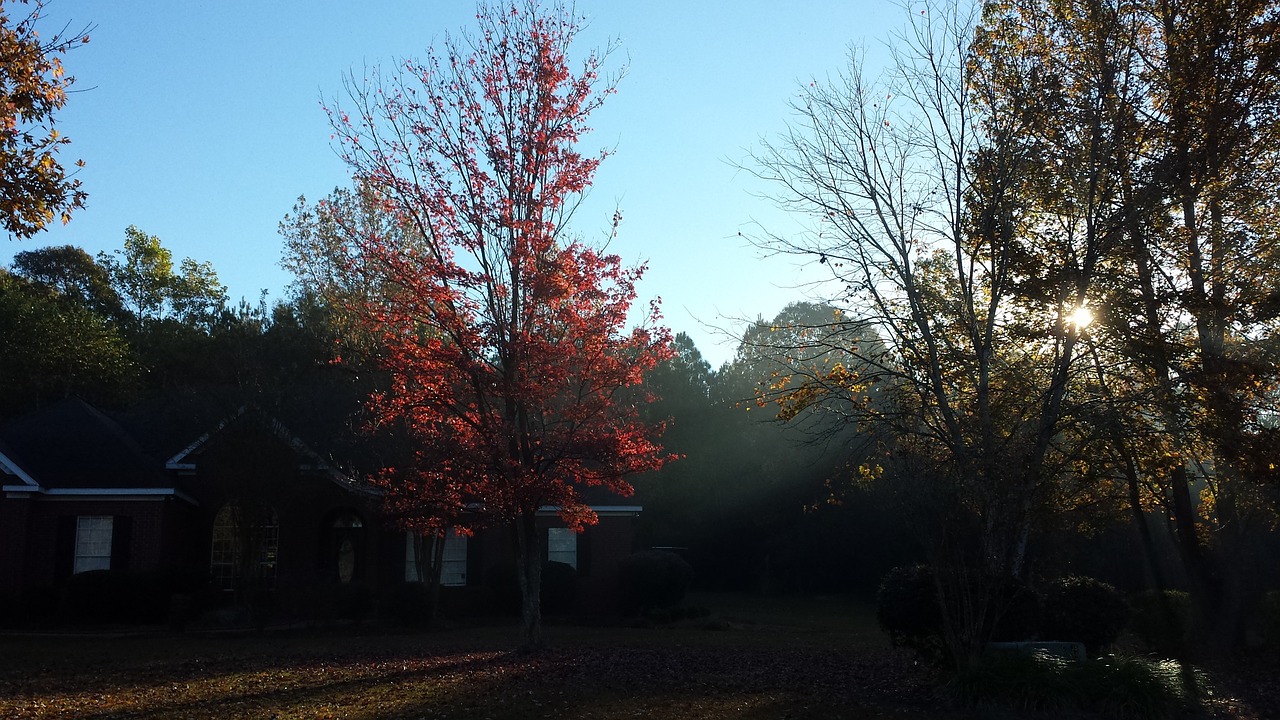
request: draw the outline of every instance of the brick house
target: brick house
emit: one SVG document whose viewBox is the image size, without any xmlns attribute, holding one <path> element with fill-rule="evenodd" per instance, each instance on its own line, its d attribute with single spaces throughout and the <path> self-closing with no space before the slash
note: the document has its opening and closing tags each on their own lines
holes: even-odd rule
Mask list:
<svg viewBox="0 0 1280 720">
<path fill-rule="evenodd" d="M 214 596 L 248 588 L 267 594 L 282 615 L 306 620 L 333 617 L 340 601 L 358 589 L 374 607 L 401 584 L 419 579 L 423 543 L 380 515 L 380 495 L 374 488 L 342 472 L 316 450 L 318 440 L 300 438 L 277 418 L 241 407 L 212 422 L 209 415 L 144 412 L 114 418 L 75 398 L 45 407 L 0 428 L 0 606 L 19 619 L 29 607 L 56 597 L 74 575 L 98 569 L 136 573 L 177 571 L 200 578 Z M 551 508 L 542 513 L 548 558 L 577 568 L 576 612 L 608 613 L 616 609 L 617 562 L 635 549 L 635 520 L 641 509 L 604 496 L 591 499 L 601 522 L 579 535 L 565 529 Z M 441 568 L 445 607 L 476 609 L 491 605 L 485 579 L 512 557 L 504 531 L 494 528 L 467 537 L 449 532 Z"/>
</svg>

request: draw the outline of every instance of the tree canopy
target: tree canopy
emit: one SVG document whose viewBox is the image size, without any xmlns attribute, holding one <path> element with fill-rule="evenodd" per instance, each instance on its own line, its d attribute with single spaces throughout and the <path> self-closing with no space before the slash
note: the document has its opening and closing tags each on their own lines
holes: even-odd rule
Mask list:
<svg viewBox="0 0 1280 720">
<path fill-rule="evenodd" d="M 88 27 L 74 33 L 60 32 L 42 37 L 36 30 L 45 4 L 44 0 L 0 1 L 0 167 L 5 168 L 0 178 L 0 225 L 13 237 L 26 240 L 57 218 L 67 223 L 73 211 L 82 207 L 87 197 L 73 173 L 68 174 L 56 155 L 70 140 L 59 133 L 55 126 L 56 114 L 66 103 L 68 90 L 75 78 L 66 74 L 60 56 L 75 47 L 89 41 Z M 14 15 L 20 6 L 27 6 L 29 10 Z"/>
<path fill-rule="evenodd" d="M 1026 573 L 1034 527 L 1083 506 L 1103 516 L 1126 495 L 1138 522 L 1153 504 L 1169 511 L 1205 619 L 1236 624 L 1247 589 L 1237 562 L 1243 529 L 1260 520 L 1255 458 L 1276 387 L 1274 277 L 1276 226 L 1268 208 L 1276 206 L 1277 10 L 1272 3 L 1114 3 L 1103 0 L 985 2 L 972 17 L 954 7 L 927 6 L 894 44 L 894 66 L 877 80 L 855 58 L 847 74 L 802 89 L 791 130 L 759 151 L 755 171 L 778 184 L 780 203 L 813 219 L 810 233 L 757 238 L 768 249 L 804 256 L 828 270 L 846 319 L 835 336 L 864 363 L 854 375 L 845 365 L 814 375 L 795 361 L 795 342 L 782 337 L 772 345 L 790 372 L 761 391 L 786 415 L 841 404 L 861 421 L 893 429 L 884 465 L 900 481 L 925 479 L 920 504 L 960 523 L 932 522 L 936 563 L 961 576 L 974 567 L 996 576 Z M 990 623 L 962 627 L 957 615 L 953 649 L 959 662 L 979 648 Z M 1205 567 L 1204 527 L 1214 528 L 1215 568 Z M 869 387 L 881 387 L 882 403 L 850 402 Z M 869 334 L 881 342 L 862 349 L 851 339 Z M 942 592 L 973 595 L 968 580 Z M 1240 637 L 1239 625 L 1214 632 L 1217 637 Z M 1205 483 L 1200 499 L 1190 494 L 1195 481 Z"/>
<path fill-rule="evenodd" d="M 370 232 L 363 212 L 332 217 L 343 231 L 345 267 L 374 293 L 346 297 L 349 309 L 371 330 L 391 387 L 370 400 L 376 424 L 399 427 L 412 438 L 419 458 L 386 471 L 386 484 L 391 505 L 428 505 L 434 522 L 471 525 L 474 517 L 516 525 L 527 644 L 538 643 L 541 543 L 534 519 L 539 508 L 553 506 L 573 529 L 596 520 L 582 492 L 597 485 L 623 495 L 631 494 L 626 475 L 659 467 L 666 457 L 655 440 L 659 427 L 642 422 L 635 407 L 645 399 L 635 392 L 645 374 L 670 354 L 668 332 L 657 325 L 656 303 L 643 323 L 626 331 L 642 268 L 623 268 L 620 259 L 571 235 L 570 221 L 605 154 L 585 155 L 578 148 L 589 116 L 614 90 L 616 78 L 602 75 L 609 51 L 589 52 L 575 72 L 570 53 L 582 21 L 571 9 L 515 2 L 477 9 L 477 33 L 448 38 L 423 61 L 406 61 L 396 70 L 347 80 L 346 97 L 329 105 L 330 120 L 342 154 L 360 187 L 399 230 L 392 234 Z"/>
</svg>

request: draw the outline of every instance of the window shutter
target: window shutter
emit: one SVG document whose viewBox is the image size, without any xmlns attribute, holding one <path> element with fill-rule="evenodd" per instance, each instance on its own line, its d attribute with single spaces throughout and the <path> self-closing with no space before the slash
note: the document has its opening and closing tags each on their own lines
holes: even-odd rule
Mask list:
<svg viewBox="0 0 1280 720">
<path fill-rule="evenodd" d="M 592 556 L 591 552 L 593 543 L 592 541 L 596 530 L 599 526 L 597 525 L 585 529 L 577 538 L 577 572 L 579 577 L 585 577 L 589 576 L 591 568 Z"/>
<path fill-rule="evenodd" d="M 131 516 L 113 516 L 112 525 L 112 541 L 110 569 L 115 570 L 126 570 L 130 569 L 131 551 L 131 530 L 132 520 Z"/>
<path fill-rule="evenodd" d="M 69 577 L 73 574 L 74 566 L 77 516 L 72 515 L 58 516 L 56 529 L 55 548 L 55 578 L 60 579 Z"/>
<path fill-rule="evenodd" d="M 468 539 L 466 551 L 467 555 L 466 561 L 467 567 L 466 580 L 465 585 L 470 586 L 484 584 L 484 572 L 488 569 L 483 567 L 483 552 L 481 548 L 483 541 L 483 533 L 477 533 Z"/>
</svg>

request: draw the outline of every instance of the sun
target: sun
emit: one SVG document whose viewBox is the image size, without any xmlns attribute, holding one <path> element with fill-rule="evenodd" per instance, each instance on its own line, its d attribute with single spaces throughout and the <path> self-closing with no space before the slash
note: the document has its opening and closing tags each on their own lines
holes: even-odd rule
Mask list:
<svg viewBox="0 0 1280 720">
<path fill-rule="evenodd" d="M 1084 330 L 1093 322 L 1094 318 L 1093 312 L 1086 306 L 1082 305 L 1074 309 L 1067 318 L 1067 322 L 1077 330 Z"/>
</svg>

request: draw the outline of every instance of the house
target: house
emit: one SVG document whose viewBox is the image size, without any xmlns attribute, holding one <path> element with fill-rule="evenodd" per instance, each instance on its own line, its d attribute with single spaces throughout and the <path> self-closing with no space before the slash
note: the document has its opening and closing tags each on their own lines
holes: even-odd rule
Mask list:
<svg viewBox="0 0 1280 720">
<path fill-rule="evenodd" d="M 405 583 L 419 580 L 428 546 L 382 515 L 378 490 L 344 472 L 319 451 L 324 432 L 310 426 L 305 440 L 274 416 L 243 406 L 221 413 L 147 409 L 112 416 L 74 398 L 41 409 L 0 428 L 0 604 L 11 623 L 61 603 L 78 576 L 95 570 L 186 579 L 170 588 L 171 593 L 198 591 L 215 602 L 247 592 L 264 599 L 283 617 L 317 621 L 373 609 Z M 616 608 L 617 562 L 635 549 L 635 519 L 642 509 L 603 495 L 590 498 L 601 522 L 580 535 L 566 529 L 551 507 L 542 512 L 548 557 L 577 569 L 575 612 L 611 612 Z M 494 575 L 512 561 L 512 552 L 501 527 L 466 535 L 447 533 L 441 579 L 445 606 L 472 610 L 494 606 L 490 591 Z"/>
</svg>

